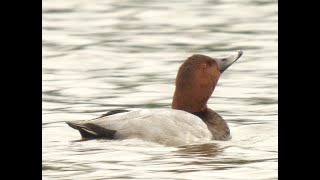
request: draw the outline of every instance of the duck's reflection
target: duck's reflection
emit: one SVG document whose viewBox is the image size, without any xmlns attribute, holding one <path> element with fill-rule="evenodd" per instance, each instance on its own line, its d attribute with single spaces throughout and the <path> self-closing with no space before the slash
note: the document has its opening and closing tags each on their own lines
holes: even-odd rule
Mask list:
<svg viewBox="0 0 320 180">
<path fill-rule="evenodd" d="M 187 157 L 191 156 L 208 157 L 213 157 L 219 154 L 223 151 L 223 148 L 219 147 L 219 145 L 215 143 L 207 143 L 205 144 L 199 144 L 187 145 L 179 147 L 177 151 L 177 156 L 182 156 Z"/>
</svg>

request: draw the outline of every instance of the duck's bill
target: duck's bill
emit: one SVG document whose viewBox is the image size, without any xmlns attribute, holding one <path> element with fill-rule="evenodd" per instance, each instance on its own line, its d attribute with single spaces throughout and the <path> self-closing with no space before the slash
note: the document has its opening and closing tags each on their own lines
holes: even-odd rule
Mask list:
<svg viewBox="0 0 320 180">
<path fill-rule="evenodd" d="M 243 52 L 244 51 L 238 50 L 237 53 L 236 53 L 232 55 L 226 56 L 228 57 L 220 58 L 216 59 L 219 64 L 220 68 L 220 72 L 222 73 L 235 62 L 242 56 Z"/>
</svg>

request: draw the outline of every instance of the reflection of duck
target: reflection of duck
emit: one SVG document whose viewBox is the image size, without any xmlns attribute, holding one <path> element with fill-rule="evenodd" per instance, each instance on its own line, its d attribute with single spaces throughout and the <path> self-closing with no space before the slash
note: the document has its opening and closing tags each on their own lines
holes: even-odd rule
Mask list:
<svg viewBox="0 0 320 180">
<path fill-rule="evenodd" d="M 216 85 L 221 74 L 242 55 L 242 51 L 238 51 L 236 55 L 231 55 L 225 58 L 213 58 L 203 55 L 197 54 L 190 57 L 180 66 L 176 79 L 176 87 L 173 98 L 172 105 L 172 109 L 147 109 L 130 111 L 122 110 L 111 111 L 95 119 L 82 121 L 67 122 L 67 124 L 73 128 L 78 130 L 83 138 L 96 138 L 119 139 L 138 138 L 163 144 L 172 145 L 179 145 L 196 142 L 200 140 L 226 140 L 230 138 L 230 132 L 227 123 L 219 114 L 207 107 L 207 102 L 213 92 Z"/>
<path fill-rule="evenodd" d="M 220 147 L 217 144 L 213 143 L 206 143 L 204 144 L 194 144 L 181 146 L 176 152 L 177 152 L 176 156 L 181 157 L 196 157 L 194 156 L 203 157 L 213 157 L 217 155 L 223 151 L 225 149 Z M 208 162 L 190 162 L 186 164 L 197 165 L 198 165 L 202 163 L 204 164 Z"/>
</svg>

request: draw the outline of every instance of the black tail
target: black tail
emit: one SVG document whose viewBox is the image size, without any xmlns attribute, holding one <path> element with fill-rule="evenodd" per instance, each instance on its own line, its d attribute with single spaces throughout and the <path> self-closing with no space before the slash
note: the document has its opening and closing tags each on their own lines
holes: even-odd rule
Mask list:
<svg viewBox="0 0 320 180">
<path fill-rule="evenodd" d="M 80 123 L 78 122 L 66 122 L 69 126 L 75 129 L 79 130 L 80 134 L 81 134 L 82 138 L 86 138 L 93 139 L 100 138 L 113 139 L 113 137 L 116 132 L 115 130 L 106 129 L 101 127 L 94 124 L 88 123 L 81 123 L 82 121 Z"/>
</svg>

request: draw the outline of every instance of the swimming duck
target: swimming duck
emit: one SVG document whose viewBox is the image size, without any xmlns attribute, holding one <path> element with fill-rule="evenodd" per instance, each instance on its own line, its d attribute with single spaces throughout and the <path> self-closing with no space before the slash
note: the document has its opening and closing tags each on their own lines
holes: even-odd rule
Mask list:
<svg viewBox="0 0 320 180">
<path fill-rule="evenodd" d="M 217 113 L 213 110 L 207 107 L 207 102 L 214 90 L 220 76 L 226 69 L 241 57 L 243 51 L 237 51 L 237 53 L 223 58 L 213 58 L 205 55 L 195 54 L 186 59 L 180 67 L 176 77 L 175 90 L 171 106 L 172 109 L 159 109 L 123 110 L 117 110 L 111 111 L 96 118 L 90 120 L 74 121 L 66 122 L 69 126 L 79 131 L 83 139 L 92 139 L 99 138 L 124 140 L 123 139 L 135 138 L 167 145 L 182 145 L 190 143 L 195 143 L 200 141 L 217 140 L 227 140 L 231 138 L 229 127 L 224 119 Z"/>
</svg>

